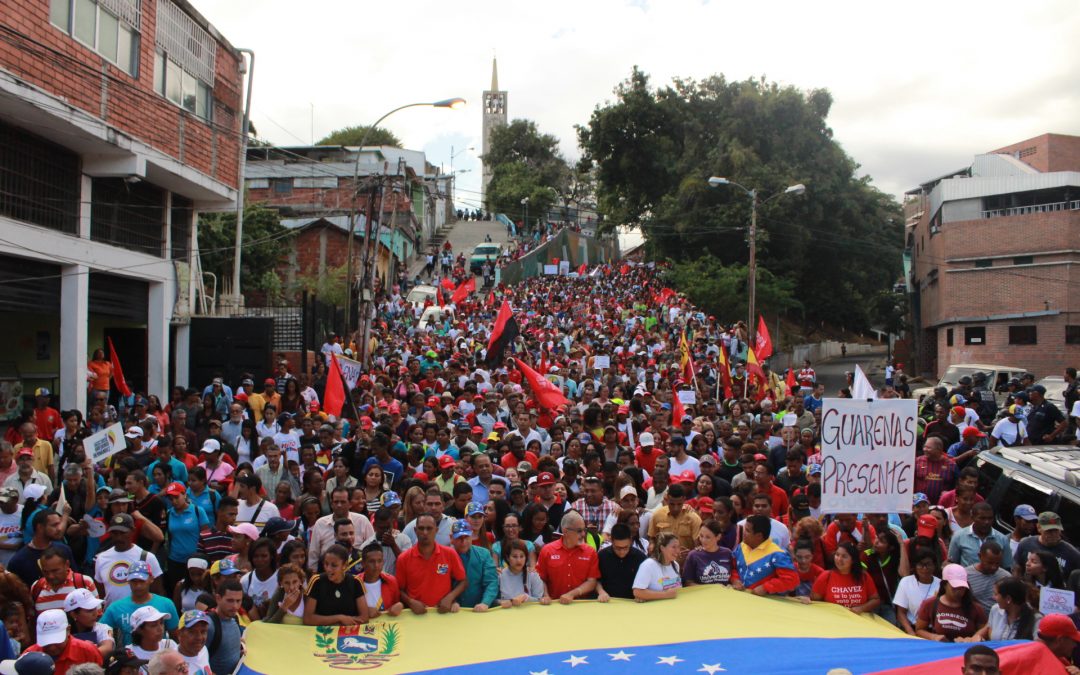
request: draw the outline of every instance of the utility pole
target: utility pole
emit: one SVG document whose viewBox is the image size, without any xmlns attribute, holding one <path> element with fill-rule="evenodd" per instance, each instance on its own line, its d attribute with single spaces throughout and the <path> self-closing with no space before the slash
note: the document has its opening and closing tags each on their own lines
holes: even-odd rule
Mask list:
<svg viewBox="0 0 1080 675">
<path fill-rule="evenodd" d="M 243 114 L 239 147 L 238 170 L 238 178 L 239 182 L 237 190 L 234 254 L 232 282 L 232 291 L 235 301 L 234 307 L 239 308 L 243 303 L 243 298 L 241 290 L 241 262 L 246 180 L 244 175 L 246 162 L 247 142 L 249 132 L 251 100 L 255 58 L 254 50 L 246 49 L 237 49 L 243 54 L 247 54 L 249 58 L 249 64 L 245 67 L 241 56 L 242 71 L 247 71 L 247 89 Z"/>
<path fill-rule="evenodd" d="M 751 222 L 748 237 L 749 252 L 748 263 L 748 317 L 747 326 L 748 348 L 753 350 L 755 343 L 755 324 L 754 320 L 756 299 L 756 256 L 757 214 L 758 197 L 756 189 L 749 190 L 752 204 Z"/>
</svg>

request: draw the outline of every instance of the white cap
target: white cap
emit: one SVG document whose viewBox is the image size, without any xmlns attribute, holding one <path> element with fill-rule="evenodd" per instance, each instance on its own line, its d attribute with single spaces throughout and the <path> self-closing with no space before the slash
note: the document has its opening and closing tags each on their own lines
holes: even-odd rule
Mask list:
<svg viewBox="0 0 1080 675">
<path fill-rule="evenodd" d="M 52 609 L 45 611 L 38 615 L 36 627 L 37 637 L 37 644 L 43 647 L 56 644 L 61 644 L 68 638 L 68 618 L 62 609 Z"/>
<path fill-rule="evenodd" d="M 102 600 L 86 588 L 79 588 L 68 594 L 64 601 L 64 612 L 70 612 L 79 609 L 98 609 L 102 604 Z"/>
<path fill-rule="evenodd" d="M 537 481 L 538 476 L 533 476 L 528 479 L 527 484 L 527 485 L 531 486 L 535 484 Z"/>
<path fill-rule="evenodd" d="M 785 427 L 792 427 L 796 426 L 798 417 L 793 413 L 788 413 L 783 416 L 782 421 L 782 425 Z"/>
<path fill-rule="evenodd" d="M 633 495 L 637 496 L 637 492 L 635 488 L 631 485 L 625 485 L 619 492 L 619 500 L 628 495 Z"/>
<path fill-rule="evenodd" d="M 45 486 L 37 483 L 33 483 L 26 486 L 23 490 L 23 495 L 24 499 L 39 499 L 43 497 L 46 491 Z"/>
<path fill-rule="evenodd" d="M 202 445 L 202 452 L 217 452 L 221 451 L 221 447 L 220 442 L 214 439 L 207 439 Z"/>
<path fill-rule="evenodd" d="M 653 436 L 650 432 L 642 432 L 639 436 L 640 445 L 645 446 L 651 446 L 655 445 L 655 440 Z"/>
<path fill-rule="evenodd" d="M 144 434 L 144 430 L 138 426 L 130 426 L 125 433 L 125 437 L 130 439 L 143 438 Z"/>
<path fill-rule="evenodd" d="M 164 619 L 170 618 L 170 614 L 161 612 L 154 607 L 148 605 L 136 609 L 131 615 L 129 621 L 132 632 L 145 623 L 152 622 Z"/>
</svg>

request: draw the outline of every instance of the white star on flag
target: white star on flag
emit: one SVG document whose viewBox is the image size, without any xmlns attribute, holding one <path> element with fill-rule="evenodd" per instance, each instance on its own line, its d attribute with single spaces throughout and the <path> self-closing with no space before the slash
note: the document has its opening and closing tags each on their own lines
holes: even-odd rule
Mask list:
<svg viewBox="0 0 1080 675">
<path fill-rule="evenodd" d="M 544 670 L 536 672 L 532 671 L 531 670 L 529 675 L 551 675 L 547 669 L 544 669 Z"/>
<path fill-rule="evenodd" d="M 621 649 L 618 653 L 609 653 L 608 656 L 610 656 L 612 661 L 625 661 L 629 662 L 631 658 L 636 655 L 632 653 L 627 653 Z"/>
<path fill-rule="evenodd" d="M 667 657 L 660 657 L 656 665 L 666 664 L 664 665 L 674 666 L 678 662 L 685 661 L 675 656 L 669 656 Z"/>
<path fill-rule="evenodd" d="M 578 665 L 588 665 L 587 657 L 579 657 L 572 654 L 569 659 L 563 661 L 563 663 L 569 663 L 573 669 Z"/>
<path fill-rule="evenodd" d="M 709 675 L 713 675 L 717 672 L 727 672 L 719 663 L 710 665 L 706 664 L 702 664 L 702 668 L 698 669 L 697 673 L 698 672 L 704 672 Z"/>
</svg>

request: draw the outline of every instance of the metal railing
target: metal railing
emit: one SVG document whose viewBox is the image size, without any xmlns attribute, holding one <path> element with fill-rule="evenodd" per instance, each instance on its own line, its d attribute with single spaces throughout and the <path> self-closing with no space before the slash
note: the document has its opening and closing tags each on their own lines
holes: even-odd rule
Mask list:
<svg viewBox="0 0 1080 675">
<path fill-rule="evenodd" d="M 1072 200 L 1070 201 L 1065 201 L 1042 204 L 985 210 L 981 212 L 983 218 L 990 218 L 1016 216 L 1037 213 L 1043 213 L 1065 211 L 1080 210 L 1080 200 Z"/>
</svg>

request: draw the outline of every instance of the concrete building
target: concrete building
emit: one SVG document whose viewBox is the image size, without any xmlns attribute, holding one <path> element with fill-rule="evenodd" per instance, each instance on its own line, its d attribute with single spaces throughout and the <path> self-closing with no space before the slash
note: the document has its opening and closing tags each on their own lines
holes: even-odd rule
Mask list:
<svg viewBox="0 0 1080 675">
<path fill-rule="evenodd" d="M 1080 137 L 1055 134 L 1046 134 L 976 156 L 970 166 L 929 181 L 905 194 L 906 240 L 905 264 L 911 299 L 917 366 L 921 372 L 938 374 L 953 363 L 988 363 L 1023 367 L 1039 376 L 1059 373 L 1063 367 L 1080 363 L 1080 304 L 1072 305 L 1072 296 L 1080 286 Z"/>
<path fill-rule="evenodd" d="M 0 42 L 0 278 L 0 350 L 4 373 L 17 373 L 25 393 L 44 385 L 58 392 L 60 407 L 86 409 L 87 358 L 111 336 L 133 388 L 165 397 L 170 381 L 186 385 L 189 326 L 197 289 L 197 219 L 199 212 L 236 208 L 242 110 L 242 55 L 185 0 L 5 0 L 0 6 L 4 37 Z"/>
<path fill-rule="evenodd" d="M 492 77 L 490 89 L 483 92 L 482 151 L 482 158 L 489 153 L 492 133 L 496 127 L 506 125 L 508 121 L 508 91 L 499 90 L 497 74 L 497 61 L 493 57 L 492 70 Z M 488 185 L 492 177 L 492 170 L 487 162 L 483 162 L 482 169 L 481 205 L 486 209 L 485 203 Z"/>
</svg>

